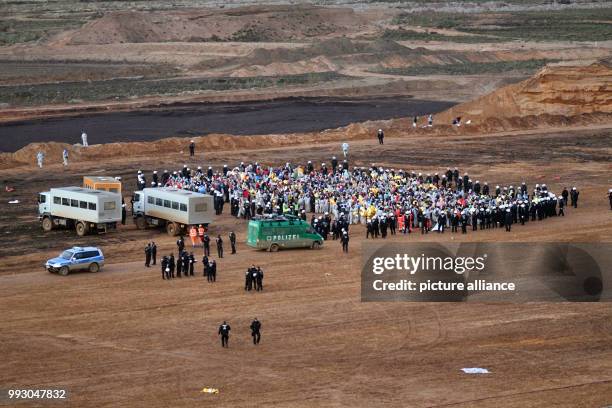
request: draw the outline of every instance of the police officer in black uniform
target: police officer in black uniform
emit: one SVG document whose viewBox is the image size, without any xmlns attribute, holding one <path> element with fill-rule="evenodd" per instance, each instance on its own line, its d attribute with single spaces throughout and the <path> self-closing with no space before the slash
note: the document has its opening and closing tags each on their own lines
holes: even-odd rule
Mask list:
<svg viewBox="0 0 612 408">
<path fill-rule="evenodd" d="M 179 252 L 176 259 L 176 274 L 177 278 L 181 278 L 182 272 L 182 267 L 183 263 L 182 258 L 182 252 Z"/>
<path fill-rule="evenodd" d="M 229 335 L 231 328 L 229 324 L 225 321 L 223 321 L 223 322 L 219 327 L 218 333 L 221 337 L 221 341 L 222 347 L 229 347 L 228 343 L 229 339 Z"/>
<path fill-rule="evenodd" d="M 145 247 L 145 267 L 149 267 L 150 266 L 151 256 L 151 248 L 150 244 L 147 244 Z"/>
<path fill-rule="evenodd" d="M 569 192 L 566 187 L 565 186 L 562 192 L 562 196 L 565 203 L 563 204 L 567 205 L 568 202 Z"/>
<path fill-rule="evenodd" d="M 191 276 L 195 276 L 194 274 L 195 258 L 193 253 L 192 251 L 189 255 L 188 259 L 189 263 L 189 275 Z"/>
<path fill-rule="evenodd" d="M 207 278 L 207 282 L 212 282 L 212 261 L 209 261 L 205 266 L 205 273 Z"/>
<path fill-rule="evenodd" d="M 217 266 L 215 259 L 210 262 L 210 270 L 211 280 L 212 282 L 216 282 L 216 278 Z"/>
<path fill-rule="evenodd" d="M 208 257 L 209 255 L 210 257 L 210 237 L 206 234 L 205 233 L 203 240 L 204 255 Z"/>
<path fill-rule="evenodd" d="M 202 260 L 203 266 L 203 276 L 206 276 L 207 278 L 207 270 L 209 263 L 208 257 L 205 255 L 204 255 Z"/>
<path fill-rule="evenodd" d="M 177 241 L 176 243 L 177 245 L 179 256 L 183 251 L 185 246 L 183 236 L 181 235 Z"/>
<path fill-rule="evenodd" d="M 511 227 L 513 222 L 513 218 L 510 208 L 506 209 L 504 222 L 506 231 L 509 232 L 511 232 Z"/>
<path fill-rule="evenodd" d="M 152 264 L 155 265 L 156 265 L 157 246 L 156 246 L 155 242 L 152 241 L 150 245 L 151 251 L 151 256 Z"/>
<path fill-rule="evenodd" d="M 236 235 L 232 230 L 229 235 L 229 238 L 231 246 L 231 252 L 232 254 L 236 254 Z"/>
<path fill-rule="evenodd" d="M 575 188 L 577 187 L 573 187 L 570 193 L 571 205 L 575 208 L 577 208 L 578 199 L 579 195 L 579 191 Z"/>
<path fill-rule="evenodd" d="M 252 271 L 254 268 L 254 264 L 252 267 L 248 268 L 248 269 L 245 274 L 245 291 L 251 291 L 252 289 Z"/>
<path fill-rule="evenodd" d="M 348 253 L 349 237 L 349 236 L 348 232 L 343 229 L 342 228 L 342 233 L 341 238 L 342 248 L 343 252 Z"/>
<path fill-rule="evenodd" d="M 260 332 L 261 328 L 261 324 L 256 317 L 255 317 L 250 326 L 252 338 L 253 338 L 253 344 L 256 345 L 260 343 L 261 336 Z"/>
<path fill-rule="evenodd" d="M 161 269 L 162 279 L 165 280 L 168 273 L 166 269 L 168 268 L 168 257 L 164 256 L 161 261 Z"/>
<path fill-rule="evenodd" d="M 216 239 L 216 243 L 217 247 L 218 255 L 219 258 L 223 258 L 223 241 L 220 234 Z"/>
<path fill-rule="evenodd" d="M 172 279 L 176 276 L 174 274 L 175 268 L 175 261 L 174 256 L 175 255 L 171 254 L 168 261 L 169 277 L 171 279 Z"/>
<path fill-rule="evenodd" d="M 263 280 L 264 274 L 262 269 L 258 266 L 256 270 L 255 279 L 256 292 L 257 291 L 262 291 L 263 289 Z"/>
<path fill-rule="evenodd" d="M 185 276 L 185 277 L 189 277 L 189 273 L 190 263 L 189 255 L 186 250 L 182 255 L 183 272 Z"/>
</svg>

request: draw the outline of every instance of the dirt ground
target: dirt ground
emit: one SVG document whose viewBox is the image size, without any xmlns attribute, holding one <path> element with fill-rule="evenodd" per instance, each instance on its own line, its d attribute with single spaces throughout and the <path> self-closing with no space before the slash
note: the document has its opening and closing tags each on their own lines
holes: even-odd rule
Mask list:
<svg viewBox="0 0 612 408">
<path fill-rule="evenodd" d="M 252 406 L 543 407 L 600 407 L 612 404 L 612 308 L 607 304 L 534 303 L 525 305 L 414 303 L 360 303 L 361 245 L 368 245 L 362 226 L 352 227 L 350 254 L 344 255 L 338 242 L 328 241 L 320 251 L 300 250 L 271 253 L 254 251 L 244 245 L 246 222 L 223 214 L 211 227 L 211 233 L 227 235 L 231 229 L 238 233 L 238 254 L 218 259 L 218 282 L 206 284 L 199 264 L 196 278 L 161 281 L 159 267 L 145 269 L 142 251 L 147 241 L 156 240 L 160 256 L 175 250 L 174 239 L 154 230 L 139 231 L 131 224 L 105 236 L 78 238 L 70 231 L 56 231 L 44 236 L 35 218 L 35 193 L 51 186 L 78 184 L 83 174 L 124 175 L 126 194 L 135 188 L 135 172 L 179 168 L 187 159 L 175 152 L 160 157 L 114 159 L 71 164 L 67 169 L 52 165 L 41 171 L 24 168 L 0 171 L 0 180 L 16 188 L 15 193 L 3 193 L 0 220 L 0 308 L 4 320 L 0 334 L 0 385 L 24 388 L 41 387 L 68 388 L 68 406 Z M 612 242 L 612 215 L 606 197 L 611 181 L 612 126 L 515 132 L 468 137 L 463 136 L 386 138 L 384 147 L 369 140 L 351 142 L 351 165 L 366 166 L 371 163 L 426 172 L 442 172 L 453 166 L 488 184 L 546 183 L 555 191 L 575 185 L 581 190 L 579 209 L 568 209 L 567 216 L 515 227 L 510 234 L 500 230 L 454 235 L 450 233 L 393 237 L 389 242 L 452 241 Z M 294 147 L 201 154 L 189 164 L 218 166 L 245 160 L 279 165 L 285 162 L 320 162 L 341 153 L 339 143 Z M 74 244 L 94 244 L 104 248 L 108 264 L 100 274 L 80 273 L 63 278 L 43 271 L 42 264 L 47 258 Z M 247 294 L 243 289 L 244 270 L 253 263 L 265 269 L 264 292 Z M 262 321 L 262 343 L 256 347 L 250 344 L 248 325 L 254 316 Z M 215 331 L 223 319 L 231 323 L 230 349 L 222 349 Z M 492 374 L 472 376 L 460 372 L 463 367 L 487 367 Z M 202 387 L 219 387 L 219 395 L 201 394 Z M 20 199 L 20 205 L 5 204 L 10 199 Z"/>
</svg>

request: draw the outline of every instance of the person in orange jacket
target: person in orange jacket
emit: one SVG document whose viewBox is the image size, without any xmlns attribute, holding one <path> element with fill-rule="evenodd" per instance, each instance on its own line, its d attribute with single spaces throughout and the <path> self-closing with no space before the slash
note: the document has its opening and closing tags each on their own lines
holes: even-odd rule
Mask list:
<svg viewBox="0 0 612 408">
<path fill-rule="evenodd" d="M 203 245 L 204 239 L 204 237 L 206 230 L 201 223 L 198 228 L 198 232 L 199 244 L 202 245 Z"/>
<path fill-rule="evenodd" d="M 197 230 L 195 226 L 193 226 L 190 228 L 189 235 L 192 243 L 192 247 L 195 247 L 197 244 L 198 246 L 198 234 Z"/>
</svg>

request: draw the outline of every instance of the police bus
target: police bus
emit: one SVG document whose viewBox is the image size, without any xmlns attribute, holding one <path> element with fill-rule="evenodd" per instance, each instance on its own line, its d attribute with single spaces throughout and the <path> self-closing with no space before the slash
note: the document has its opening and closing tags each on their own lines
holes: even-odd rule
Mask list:
<svg viewBox="0 0 612 408">
<path fill-rule="evenodd" d="M 275 252 L 282 248 L 310 248 L 317 249 L 321 247 L 323 243 L 323 237 L 314 230 L 309 223 L 293 216 L 287 215 L 281 216 L 273 215 L 271 216 L 259 216 L 250 220 L 248 228 L 247 245 L 257 249 L 264 249 Z"/>
</svg>

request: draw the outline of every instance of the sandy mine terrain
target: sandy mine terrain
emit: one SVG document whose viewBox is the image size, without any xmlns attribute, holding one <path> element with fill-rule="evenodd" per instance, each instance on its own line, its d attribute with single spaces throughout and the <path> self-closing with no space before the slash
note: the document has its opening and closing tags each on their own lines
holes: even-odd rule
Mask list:
<svg viewBox="0 0 612 408">
<path fill-rule="evenodd" d="M 256 252 L 244 246 L 246 223 L 224 214 L 212 227 L 211 233 L 238 232 L 238 254 L 219 259 L 219 282 L 209 285 L 200 277 L 171 281 L 161 281 L 159 268 L 144 269 L 141 250 L 148 240 L 156 240 L 162 255 L 175 250 L 174 239 L 155 231 L 139 231 L 131 224 L 107 236 L 79 239 L 65 230 L 43 235 L 35 218 L 35 192 L 52 185 L 79 183 L 82 174 L 121 174 L 126 181 L 126 192 L 134 188 L 134 169 L 152 170 L 182 166 L 183 155 L 177 153 L 156 157 L 76 163 L 65 170 L 53 165 L 44 171 L 2 170 L 1 177 L 17 189 L 10 197 L 22 200 L 21 206 L 3 205 L 1 242 L 2 266 L 0 309 L 5 312 L 1 339 L 3 359 L 0 381 L 4 385 L 68 387 L 71 406 L 133 406 L 135 402 L 149 406 L 236 405 L 311 406 L 544 406 L 603 406 L 610 402 L 612 309 L 605 304 L 541 304 L 519 305 L 471 304 L 360 303 L 360 247 L 367 244 L 363 227 L 353 227 L 350 254 L 344 256 L 338 243 L 330 241 L 319 251 Z M 377 164 L 427 171 L 444 171 L 447 165 L 456 166 L 489 183 L 547 183 L 555 190 L 576 184 L 582 192 L 579 209 L 568 209 L 566 217 L 515 227 L 511 234 L 498 230 L 455 235 L 399 236 L 388 241 L 583 241 L 612 241 L 612 216 L 605 196 L 610 180 L 610 126 L 593 129 L 572 129 L 436 139 L 434 155 L 422 147 L 429 142 L 423 137 L 389 138 L 382 148 L 370 140 L 352 142 L 351 161 L 357 165 Z M 273 164 L 327 159 L 340 151 L 337 142 L 250 151 L 236 150 L 200 155 L 195 162 L 216 166 L 248 159 Z M 43 271 L 44 259 L 73 244 L 94 244 L 104 247 L 109 264 L 99 275 L 77 274 L 64 278 Z M 243 272 L 253 262 L 266 270 L 264 293 L 244 293 Z M 229 350 L 221 349 L 216 336 L 217 325 L 226 318 L 234 328 Z M 263 322 L 263 342 L 257 349 L 249 343 L 248 324 L 255 315 Z M 492 375 L 473 377 L 460 373 L 460 367 L 483 366 L 492 370 Z M 200 390 L 207 385 L 221 389 L 219 395 L 203 395 Z M 593 148 L 575 146 L 578 140 Z"/>
<path fill-rule="evenodd" d="M 377 98 L 390 95 L 454 104 L 436 116 L 434 128 L 412 126 L 412 117 L 354 123 L 341 128 L 296 133 L 195 135 L 197 157 L 187 158 L 187 138 L 171 134 L 140 141 L 133 139 L 82 147 L 64 138 L 39 139 L 22 148 L 11 142 L 0 156 L 0 388 L 67 388 L 69 407 L 273 406 L 278 407 L 603 407 L 612 404 L 612 310 L 609 303 L 364 303 L 360 297 L 361 251 L 368 244 L 363 226 L 351 226 L 350 252 L 344 255 L 338 242 L 329 241 L 319 250 L 259 252 L 245 246 L 247 221 L 222 214 L 211 226 L 210 234 L 238 234 L 238 253 L 218 260 L 218 282 L 207 284 L 198 263 L 197 277 L 163 281 L 159 266 L 144 268 L 144 245 L 154 239 L 160 256 L 176 251 L 175 239 L 155 230 L 138 230 L 131 222 L 106 235 L 77 238 L 73 231 L 43 232 L 36 217 L 37 193 L 54 186 L 81 185 L 83 175 L 123 176 L 126 202 L 136 186 L 136 171 L 175 170 L 184 165 L 220 167 L 254 160 L 268 165 L 319 163 L 341 155 L 341 142 L 350 142 L 350 166 L 378 165 L 432 173 L 455 167 L 488 184 L 546 183 L 554 192 L 575 185 L 581 192 L 578 209 L 568 208 L 565 216 L 513 227 L 511 234 L 500 229 L 459 234 L 397 235 L 387 242 L 612 242 L 612 216 L 606 195 L 612 186 L 612 79 L 609 5 L 589 1 L 563 2 L 436 2 L 439 14 L 432 14 L 429 2 L 364 5 L 348 0 L 330 6 L 258 6 L 247 0 L 222 8 L 207 0 L 135 2 L 129 11 L 123 2 L 26 2 L 0 0 L 0 126 L 19 120 L 150 109 L 192 102 L 269 101 L 283 97 Z M 77 273 L 62 277 L 45 272 L 44 261 L 72 245 L 98 245 L 105 251 L 107 265 L 99 274 Z M 264 292 L 244 292 L 244 271 L 253 263 L 265 271 Z M 216 328 L 225 319 L 233 326 L 229 349 L 221 349 Z M 262 344 L 252 346 L 248 326 L 254 316 L 262 322 Z M 465 367 L 489 368 L 489 375 L 469 375 L 459 371 Z M 65 168 L 58 163 L 63 148 L 70 151 L 70 165 Z M 377 128 L 386 129 L 385 145 L 379 146 L 374 135 Z M 35 167 L 35 153 L 45 151 L 45 169 Z M 39 406 L 31 403 L 14 404 L 0 397 L 0 406 Z M 219 388 L 219 395 L 202 394 L 203 387 Z M 464 118 L 462 127 L 450 126 L 456 116 Z"/>
</svg>

